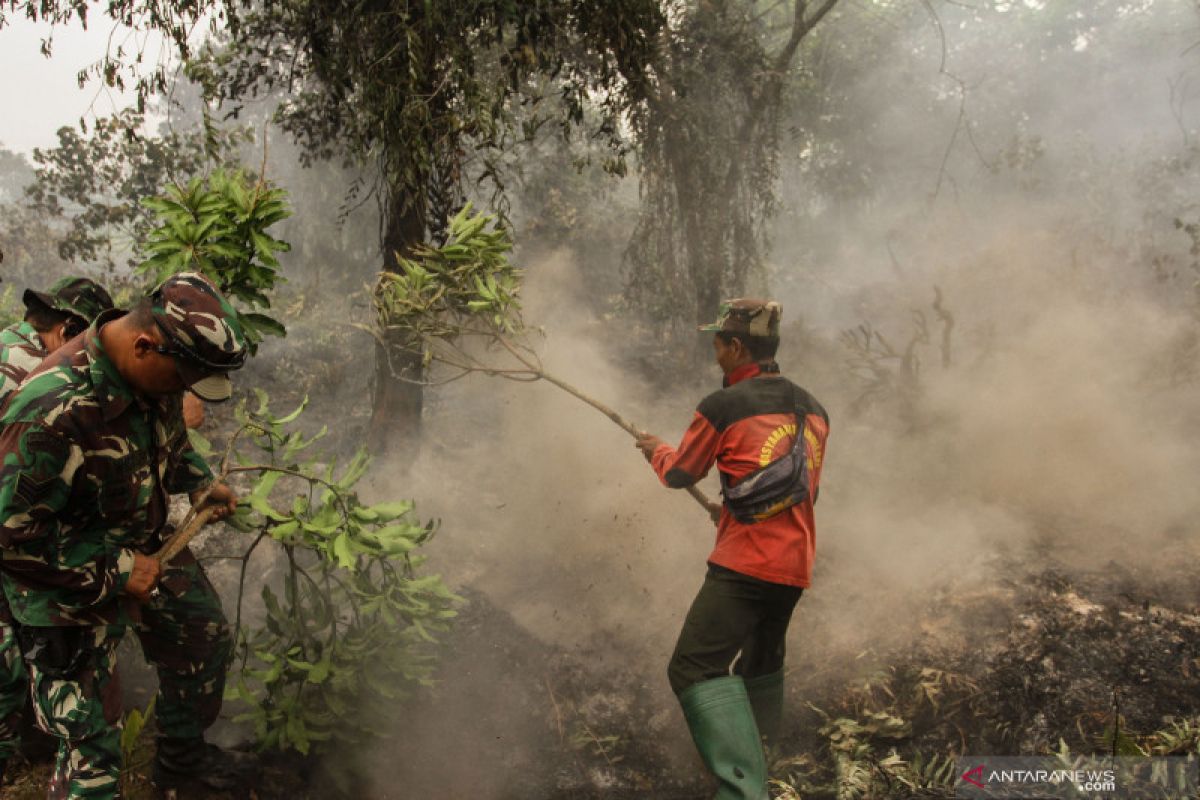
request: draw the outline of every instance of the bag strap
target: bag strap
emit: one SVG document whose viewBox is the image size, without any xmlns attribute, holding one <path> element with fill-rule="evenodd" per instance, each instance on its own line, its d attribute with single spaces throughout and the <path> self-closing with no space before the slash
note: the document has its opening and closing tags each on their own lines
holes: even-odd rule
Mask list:
<svg viewBox="0 0 1200 800">
<path fill-rule="evenodd" d="M 792 400 L 793 412 L 796 418 L 796 429 L 795 440 L 793 446 L 793 451 L 799 451 L 800 457 L 806 457 L 803 452 L 804 442 L 804 431 L 807 411 L 800 408 L 799 401 L 799 397 L 796 385 L 789 380 L 790 391 Z"/>
</svg>

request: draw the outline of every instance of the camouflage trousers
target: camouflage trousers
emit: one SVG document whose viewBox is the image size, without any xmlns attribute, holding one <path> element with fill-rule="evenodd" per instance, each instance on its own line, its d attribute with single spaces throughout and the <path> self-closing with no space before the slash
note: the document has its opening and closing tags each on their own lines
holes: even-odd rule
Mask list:
<svg viewBox="0 0 1200 800">
<path fill-rule="evenodd" d="M 129 626 L 121 625 L 36 630 L 71 639 L 55 658 L 38 658 L 38 648 L 29 648 L 28 628 L 21 628 L 37 726 L 59 739 L 59 752 L 49 794 L 50 798 L 117 798 L 121 766 L 120 738 L 122 710 L 116 664 L 116 649 Z M 146 659 L 155 666 L 160 681 L 155 713 L 159 734 L 173 738 L 197 738 L 216 720 L 220 710 L 232 642 L 218 596 L 192 554 L 184 552 L 163 577 L 161 594 L 141 608 L 141 619 L 131 626 L 139 639 Z"/>
<path fill-rule="evenodd" d="M 17 640 L 15 627 L 4 595 L 0 591 L 0 764 L 6 762 L 19 750 L 21 725 L 28 696 L 28 677 Z"/>
</svg>

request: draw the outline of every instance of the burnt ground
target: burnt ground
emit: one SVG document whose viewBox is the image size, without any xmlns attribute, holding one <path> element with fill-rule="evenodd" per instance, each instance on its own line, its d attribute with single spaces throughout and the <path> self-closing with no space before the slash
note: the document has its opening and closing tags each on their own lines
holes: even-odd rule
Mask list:
<svg viewBox="0 0 1200 800">
<path fill-rule="evenodd" d="M 933 597 L 922 629 L 938 633 L 919 637 L 912 645 L 860 658 L 854 679 L 845 679 L 852 664 L 831 665 L 814 658 L 791 666 L 792 676 L 813 675 L 812 681 L 793 681 L 792 701 L 812 703 L 792 716 L 792 727 L 777 774 L 808 785 L 805 797 L 832 796 L 833 757 L 859 746 L 859 761 L 872 768 L 894 752 L 911 765 L 925 767 L 923 775 L 905 775 L 921 785 L 921 791 L 881 780 L 862 796 L 952 796 L 953 775 L 936 767 L 955 755 L 1026 755 L 1050 753 L 1148 755 L 1197 753 L 1200 712 L 1200 596 L 1183 563 L 1171 574 L 1134 570 L 1112 562 L 1099 570 L 1069 573 L 1063 565 L 1050 564 L 1034 573 L 1020 573 L 990 590 Z"/>
<path fill-rule="evenodd" d="M 1174 578 L 1111 566 L 1075 575 L 1054 564 L 988 588 L 931 597 L 921 632 L 906 646 L 873 653 L 835 654 L 810 645 L 789 661 L 789 721 L 773 767 L 773 777 L 813 798 L 836 796 L 838 756 L 852 751 L 855 759 L 873 769 L 895 751 L 910 766 L 910 782 L 882 781 L 869 785 L 860 797 L 950 796 L 953 781 L 935 768 L 956 754 L 1031 754 L 1057 752 L 1064 742 L 1073 753 L 1141 752 L 1196 752 L 1200 711 L 1200 599 L 1183 566 Z M 504 800 L 701 800 L 712 791 L 686 741 L 681 719 L 666 688 L 614 667 L 613 642 L 595 642 L 574 652 L 547 645 L 478 593 L 468 592 L 462 616 L 444 643 L 438 686 L 395 708 L 396 735 L 367 754 L 339 755 L 329 760 L 353 778 L 350 796 L 383 800 L 402 798 Z M 192 794 L 187 797 L 319 798 L 336 796 L 318 760 L 283 759 L 270 760 L 253 794 Z M 48 762 L 22 772 L 4 798 L 40 797 Z M 133 797 L 149 796 L 140 780 Z"/>
<path fill-rule="evenodd" d="M 658 743 L 664 731 L 681 724 L 664 701 L 662 687 L 624 685 L 622 674 L 597 675 L 587 667 L 593 660 L 589 651 L 568 652 L 545 645 L 483 596 L 466 590 L 466 602 L 453 630 L 444 639 L 437 687 L 396 708 L 396 735 L 369 754 L 340 754 L 332 759 L 340 778 L 351 782 L 340 790 L 319 761 L 285 757 L 267 759 L 258 785 L 237 793 L 183 792 L 179 800 L 230 800 L 252 796 L 264 800 L 316 799 L 344 795 L 362 798 L 466 798 L 577 800 L 657 797 L 666 800 L 696 800 L 708 796 L 706 779 L 697 769 L 677 771 L 663 768 L 673 760 L 668 747 Z M 50 753 L 43 745 L 0 796 L 17 800 L 43 796 L 50 767 Z M 141 662 L 135 644 L 124 643 L 122 665 L 127 707 L 143 706 L 153 690 L 154 676 Z M 145 766 L 152 754 L 151 737 L 146 737 L 138 759 L 143 765 L 132 778 L 130 798 L 154 797 Z M 217 738 L 228 739 L 234 726 L 225 725 Z M 47 741 L 34 731 L 31 740 L 41 746 Z"/>
</svg>

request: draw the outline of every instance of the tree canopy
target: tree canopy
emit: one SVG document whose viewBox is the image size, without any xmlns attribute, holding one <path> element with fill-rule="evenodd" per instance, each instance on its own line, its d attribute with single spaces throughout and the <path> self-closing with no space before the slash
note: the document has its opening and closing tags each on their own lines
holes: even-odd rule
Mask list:
<svg viewBox="0 0 1200 800">
<path fill-rule="evenodd" d="M 228 0 L 158 0 L 149 4 L 114 2 L 104 9 L 114 21 L 164 35 L 188 64 L 188 74 L 230 115 L 237 116 L 247 101 L 270 96 L 276 100 L 275 117 L 304 147 L 306 161 L 336 158 L 375 169 L 382 210 L 383 270 L 395 270 L 396 259 L 442 233 L 472 184 L 485 181 L 495 190 L 494 205 L 503 207 L 504 155 L 551 120 L 566 129 L 586 122 L 585 104 L 599 109 L 593 133 L 619 143 L 622 115 L 645 74 L 666 16 L 657 0 L 615 0 L 599 4 L 572 0 L 354 3 L 343 0 L 268 1 L 250 6 Z M 380 343 L 376 358 L 374 439 L 383 446 L 395 435 L 414 441 L 418 433 L 421 405 L 419 356 L 401 341 Z M 117 48 L 93 72 L 113 86 L 135 82 L 141 99 L 166 87 L 167 77 L 164 64 L 139 73 L 141 58 Z M 59 23 L 88 20 L 89 4 L 55 0 L 36 3 L 7 0 L 0 8 L 0 26 L 5 11 Z M 199 53 L 192 51 L 191 33 L 206 21 L 213 34 Z M 616 149 L 612 169 L 623 170 L 623 151 Z"/>
<path fill-rule="evenodd" d="M 376 190 L 382 201 L 383 269 L 395 271 L 397 260 L 441 234 L 474 183 L 491 185 L 494 205 L 503 208 L 507 153 L 550 121 L 564 128 L 585 123 L 584 105 L 600 107 L 593 133 L 619 142 L 619 119 L 630 102 L 628 76 L 643 74 L 654 53 L 655 34 L 664 22 L 660 6 L 651 0 L 624 0 L 602 4 L 547 0 L 532 3 L 496 0 L 462 3 L 387 3 L 363 5 L 336 0 L 310 0 L 300 3 L 268 2 L 239 16 L 224 47 L 209 49 L 191 73 L 235 115 L 245 100 L 282 91 L 276 118 L 304 147 L 307 160 L 339 158 L 376 168 Z M 420 353 L 412 342 L 388 339 L 377 345 L 373 437 L 383 447 L 390 439 L 417 440 L 422 403 Z M 619 149 L 614 151 L 614 169 L 621 169 Z"/>
</svg>

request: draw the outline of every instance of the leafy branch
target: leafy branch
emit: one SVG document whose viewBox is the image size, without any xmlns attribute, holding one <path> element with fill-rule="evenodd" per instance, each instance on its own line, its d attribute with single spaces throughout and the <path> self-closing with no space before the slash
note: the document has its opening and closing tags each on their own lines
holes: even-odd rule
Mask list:
<svg viewBox="0 0 1200 800">
<path fill-rule="evenodd" d="M 252 723 L 259 748 L 307 752 L 323 743 L 353 745 L 384 733 L 383 721 L 363 709 L 381 709 L 416 686 L 432 684 L 435 634 L 447 630 L 459 600 L 436 575 L 420 575 L 421 558 L 414 551 L 433 536 L 438 523 L 417 520 L 412 501 L 397 500 L 365 505 L 354 489 L 371 462 L 362 449 L 340 467 L 306 454 L 326 431 L 307 436 L 292 428 L 306 404 L 280 417 L 270 412 L 267 394 L 257 391 L 258 406 L 251 411 L 244 402 L 234 413 L 240 426 L 222 456 L 218 479 L 245 473 L 255 478 L 229 525 L 256 535 L 242 554 L 236 607 L 237 663 L 228 692 L 246 708 L 236 719 Z M 250 558 L 265 542 L 274 545 L 275 559 L 261 577 L 262 621 L 247 622 L 245 589 Z M 213 457 L 212 445 L 192 431 L 193 445 L 205 457 Z M 193 511 L 182 527 L 187 530 L 203 513 Z"/>
<path fill-rule="evenodd" d="M 398 258 L 398 272 L 382 274 L 373 294 L 378 328 L 365 328 L 382 343 L 391 334 L 399 334 L 421 353 L 424 367 L 436 362 L 450 370 L 440 381 L 418 380 L 424 384 L 449 382 L 476 373 L 523 382 L 546 381 L 601 412 L 630 435 L 637 437 L 639 429 L 609 406 L 545 370 L 535 350 L 525 341 L 532 332 L 521 319 L 519 296 L 521 273 L 508 259 L 513 243 L 507 231 L 495 225 L 494 217 L 473 213 L 469 203 L 450 221 L 447 240 L 441 247 L 422 247 L 410 258 Z M 717 521 L 721 506 L 711 501 L 694 485 L 687 490 Z M 485 361 L 474 355 L 479 345 L 492 356 L 498 354 L 503 361 Z"/>
<path fill-rule="evenodd" d="M 140 249 L 148 256 L 136 269 L 159 282 L 180 271 L 195 270 L 208 276 L 228 295 L 252 309 L 270 308 L 269 294 L 282 279 L 277 253 L 289 251 L 290 245 L 267 234 L 267 228 L 291 215 L 285 190 L 272 186 L 262 178 L 240 170 L 231 171 L 217 170 L 205 179 L 194 178 L 185 185 L 168 185 L 165 195 L 146 199 L 142 203 L 156 215 L 157 225 Z M 277 319 L 260 312 L 238 310 L 238 317 L 252 354 L 265 335 L 284 336 L 287 331 Z"/>
</svg>

